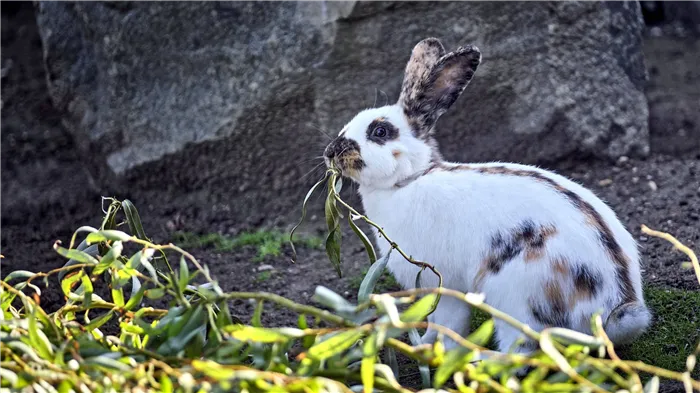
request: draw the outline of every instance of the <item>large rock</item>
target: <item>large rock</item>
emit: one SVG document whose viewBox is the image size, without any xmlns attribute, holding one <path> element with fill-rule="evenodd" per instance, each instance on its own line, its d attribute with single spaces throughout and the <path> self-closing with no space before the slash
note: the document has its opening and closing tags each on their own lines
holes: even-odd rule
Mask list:
<svg viewBox="0 0 700 393">
<path fill-rule="evenodd" d="M 298 196 L 312 179 L 303 177 L 313 166 L 326 140 L 318 129 L 334 135 L 359 109 L 397 100 L 404 66 L 415 43 L 428 36 L 440 37 L 448 49 L 464 44 L 475 44 L 483 51 L 483 62 L 466 93 L 439 123 L 439 140 L 448 160 L 512 160 L 535 162 L 557 160 L 578 152 L 603 157 L 648 153 L 648 110 L 642 87 L 646 77 L 641 48 L 642 21 L 639 3 L 549 2 L 442 2 L 438 3 L 284 2 L 176 2 L 91 3 L 40 2 L 37 7 L 39 27 L 44 46 L 49 88 L 56 106 L 66 111 L 64 121 L 104 179 L 126 179 L 144 185 L 160 185 L 167 181 L 196 191 L 224 182 L 233 196 L 244 195 L 253 203 L 264 203 L 251 189 L 284 190 Z"/>
<path fill-rule="evenodd" d="M 695 156 L 700 155 L 700 93 L 700 40 L 686 37 L 681 39 L 664 35 L 646 38 L 644 46 L 650 78 L 646 91 L 649 107 L 650 144 L 654 152 L 678 156 L 684 154 Z"/>
</svg>

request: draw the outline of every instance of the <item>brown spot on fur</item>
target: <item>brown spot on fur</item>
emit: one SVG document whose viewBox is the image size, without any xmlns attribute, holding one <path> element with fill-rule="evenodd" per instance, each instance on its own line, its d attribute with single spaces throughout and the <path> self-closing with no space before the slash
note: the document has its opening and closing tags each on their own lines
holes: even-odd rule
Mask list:
<svg viewBox="0 0 700 393">
<path fill-rule="evenodd" d="M 577 300 L 589 300 L 594 298 L 598 294 L 602 287 L 604 278 L 600 272 L 586 265 L 575 265 L 572 270 L 572 278 L 573 280 L 575 293 L 574 294 Z"/>
<path fill-rule="evenodd" d="M 396 158 L 398 158 L 401 154 L 401 152 L 397 150 L 393 150 L 392 153 L 392 155 Z"/>
<path fill-rule="evenodd" d="M 524 258 L 525 262 L 531 262 L 541 260 L 544 255 L 545 246 L 548 239 L 555 235 L 558 230 L 554 225 L 549 224 L 547 225 L 543 225 L 531 232 L 523 233 L 523 236 L 525 244 L 525 256 Z"/>
<path fill-rule="evenodd" d="M 552 267 L 555 272 L 563 278 L 565 278 L 569 276 L 569 265 L 567 260 L 563 257 L 559 256 L 559 257 L 554 258 L 551 263 L 552 263 Z"/>
<path fill-rule="evenodd" d="M 569 328 L 571 325 L 571 319 L 567 302 L 558 281 L 550 280 L 545 285 L 544 290 L 545 304 L 532 298 L 528 300 L 530 311 L 534 318 L 545 327 L 562 327 Z"/>
<path fill-rule="evenodd" d="M 499 232 L 492 236 L 489 251 L 483 260 L 474 280 L 474 288 L 480 288 L 483 280 L 488 273 L 494 274 L 498 274 L 504 265 L 524 251 L 524 258 L 526 262 L 538 260 L 544 255 L 544 251 L 547 239 L 556 234 L 556 228 L 552 225 L 536 225 L 532 220 L 526 220 L 516 227 L 504 234 Z"/>
</svg>

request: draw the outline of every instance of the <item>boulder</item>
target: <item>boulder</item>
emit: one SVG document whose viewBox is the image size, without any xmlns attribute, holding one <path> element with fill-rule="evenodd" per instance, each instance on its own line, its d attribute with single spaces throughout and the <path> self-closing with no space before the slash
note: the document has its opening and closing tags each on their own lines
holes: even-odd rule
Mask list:
<svg viewBox="0 0 700 393">
<path fill-rule="evenodd" d="M 258 205 L 270 200 L 258 198 L 259 189 L 277 196 L 284 191 L 296 202 L 314 178 L 304 176 L 315 166 L 328 138 L 322 134 L 334 135 L 360 109 L 397 100 L 403 71 L 413 45 L 429 35 L 440 38 L 448 50 L 462 44 L 476 44 L 483 53 L 483 62 L 466 93 L 438 123 L 438 139 L 448 160 L 511 160 L 534 163 L 552 162 L 577 153 L 612 159 L 622 155 L 645 155 L 648 151 L 648 111 L 643 89 L 646 77 L 641 46 L 642 16 L 638 2 L 278 2 L 45 2 L 37 4 L 37 21 L 43 43 L 49 90 L 54 104 L 64 113 L 63 122 L 78 142 L 96 177 L 106 183 L 118 178 L 138 187 L 162 187 L 164 183 L 189 192 L 222 184 L 229 192 L 228 197 Z"/>
</svg>

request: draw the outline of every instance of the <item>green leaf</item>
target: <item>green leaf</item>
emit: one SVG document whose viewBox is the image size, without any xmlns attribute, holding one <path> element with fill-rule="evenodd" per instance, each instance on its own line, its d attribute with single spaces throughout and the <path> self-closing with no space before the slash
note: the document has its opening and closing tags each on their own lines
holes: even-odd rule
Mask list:
<svg viewBox="0 0 700 393">
<path fill-rule="evenodd" d="M 65 278 L 61 282 L 61 287 L 63 292 L 65 296 L 69 296 L 71 292 L 73 285 L 79 281 L 84 275 L 84 270 L 80 270 L 76 272 L 71 274 Z"/>
<path fill-rule="evenodd" d="M 298 317 L 298 319 L 297 324 L 300 329 L 307 329 L 308 327 L 308 323 L 305 314 L 300 314 Z"/>
<path fill-rule="evenodd" d="M 32 306 L 31 316 L 28 321 L 28 327 L 29 339 L 32 346 L 44 360 L 52 361 L 53 357 L 53 349 L 46 335 L 39 329 L 36 314 L 36 308 Z"/>
<path fill-rule="evenodd" d="M 122 288 L 114 289 L 114 287 L 111 291 L 113 302 L 114 303 L 119 307 L 123 307 L 125 304 L 124 296 Z"/>
<path fill-rule="evenodd" d="M 287 342 L 291 338 L 275 329 L 264 328 L 248 326 L 234 326 L 234 329 L 224 329 L 230 331 L 231 337 L 237 340 L 246 342 L 267 343 Z"/>
<path fill-rule="evenodd" d="M 161 393 L 173 393 L 173 382 L 164 372 L 160 377 L 160 389 Z"/>
<path fill-rule="evenodd" d="M 107 229 L 96 232 L 93 232 L 87 235 L 86 239 L 88 243 L 93 244 L 105 241 L 118 241 L 127 242 L 131 240 L 131 236 L 128 234 L 122 231 L 111 229 Z"/>
<path fill-rule="evenodd" d="M 658 393 L 660 386 L 660 381 L 658 376 L 653 376 L 646 384 L 644 387 L 643 392 L 646 393 Z"/>
<path fill-rule="evenodd" d="M 107 269 L 120 257 L 123 250 L 123 243 L 120 241 L 115 241 L 106 253 L 101 257 L 100 261 L 93 271 L 93 275 L 98 275 L 102 273 Z"/>
<path fill-rule="evenodd" d="M 295 232 L 298 228 L 303 222 L 306 216 L 307 204 L 311 196 L 316 190 L 320 186 L 325 183 L 328 175 L 326 174 L 323 178 L 316 183 L 308 192 L 306 196 L 303 201 L 302 208 L 302 215 L 300 220 L 292 229 L 290 233 L 289 242 L 293 252 L 292 263 L 296 262 L 297 258 L 297 253 L 293 241 L 293 236 Z"/>
<path fill-rule="evenodd" d="M 146 236 L 143 227 L 139 214 L 133 203 L 130 200 L 126 199 L 121 202 L 121 206 L 124 211 L 126 217 L 127 223 L 130 229 L 131 233 L 135 234 L 136 237 L 143 240 L 149 240 Z"/>
<path fill-rule="evenodd" d="M 389 260 L 392 249 L 390 249 L 388 253 L 378 262 L 371 265 L 360 286 L 358 293 L 358 302 L 363 303 L 369 300 L 369 296 L 372 294 L 377 282 L 383 273 Z"/>
<path fill-rule="evenodd" d="M 473 352 L 466 348 L 461 346 L 460 346 L 446 353 L 444 361 L 437 369 L 434 376 L 434 388 L 438 389 L 443 386 L 446 381 L 456 372 L 462 369 L 473 357 Z"/>
<path fill-rule="evenodd" d="M 128 372 L 132 371 L 132 368 L 126 364 L 114 359 L 110 358 L 111 353 L 103 355 L 85 359 L 83 361 L 86 365 L 93 366 L 97 366 L 111 370 L 115 371 Z"/>
<path fill-rule="evenodd" d="M 375 251 L 371 242 L 367 236 L 355 223 L 352 217 L 353 217 L 351 213 L 348 213 L 348 219 L 349 225 L 358 237 L 362 242 L 368 255 L 369 260 L 371 265 L 376 262 L 377 258 Z"/>
<path fill-rule="evenodd" d="M 189 270 L 186 262 L 184 256 L 180 259 L 179 277 L 178 280 L 178 286 L 180 290 L 180 292 L 184 292 L 189 282 Z"/>
<path fill-rule="evenodd" d="M 148 272 L 150 276 L 155 282 L 159 282 L 158 277 L 158 276 L 154 267 L 150 262 L 149 259 L 149 253 L 150 255 L 149 249 L 140 253 L 140 263 L 145 269 Z"/>
<path fill-rule="evenodd" d="M 192 361 L 192 367 L 196 370 L 201 372 L 217 381 L 224 381 L 229 380 L 235 377 L 236 371 L 233 369 L 225 367 L 211 360 L 196 360 L 196 359 Z"/>
<path fill-rule="evenodd" d="M 361 379 L 364 389 L 364 393 L 372 393 L 374 386 L 374 367 L 376 363 L 376 357 L 378 349 L 377 346 L 377 335 L 376 333 L 369 336 L 365 341 L 363 347 L 363 356 L 361 364 Z"/>
<path fill-rule="evenodd" d="M 94 319 L 87 325 L 84 327 L 89 331 L 93 331 L 91 330 L 97 329 L 110 320 L 114 314 L 115 313 L 111 310 L 96 319 Z"/>
<path fill-rule="evenodd" d="M 308 351 L 309 356 L 315 359 L 321 360 L 326 359 L 342 352 L 354 345 L 359 339 L 363 337 L 364 332 L 356 330 L 350 330 L 348 331 L 340 332 L 321 342 L 311 347 Z"/>
<path fill-rule="evenodd" d="M 161 376 L 160 381 L 159 381 L 161 385 L 161 393 L 173 393 L 173 385 L 172 381 L 169 376 L 164 373 Z"/>
<path fill-rule="evenodd" d="M 146 289 L 146 285 L 141 285 L 136 293 L 132 295 L 124 307 L 126 310 L 130 310 L 139 305 L 141 301 L 142 300 Z"/>
<path fill-rule="evenodd" d="M 329 180 L 329 191 L 325 205 L 325 215 L 327 226 L 329 232 L 327 236 L 325 244 L 326 252 L 331 262 L 339 277 L 342 277 L 340 252 L 342 237 L 342 233 L 340 229 L 340 213 L 337 208 L 336 201 L 332 186 L 335 176 L 331 176 Z"/>
<path fill-rule="evenodd" d="M 54 245 L 54 249 L 56 250 L 58 254 L 68 259 L 74 260 L 80 263 L 97 265 L 98 263 L 97 259 L 85 252 L 74 249 L 67 249 L 63 247 L 59 246 L 60 242 L 56 242 Z"/>
<path fill-rule="evenodd" d="M 425 364 L 418 364 L 419 372 L 421 376 L 421 381 L 423 389 L 427 389 L 431 387 L 431 378 L 429 366 Z M 413 346 L 418 346 L 422 344 L 422 340 L 416 328 L 411 328 L 408 333 L 409 333 L 409 338 Z"/>
<path fill-rule="evenodd" d="M 435 294 L 428 294 L 422 298 L 418 301 L 413 304 L 405 311 L 401 315 L 401 320 L 406 323 L 410 323 L 423 321 L 427 316 L 430 312 L 433 304 L 435 302 L 436 296 Z"/>
<path fill-rule="evenodd" d="M 93 291 L 93 287 L 92 283 L 90 279 L 87 275 L 83 275 L 81 278 L 81 282 L 83 289 L 83 303 L 84 307 L 89 307 L 91 303 Z"/>
<path fill-rule="evenodd" d="M 317 286 L 313 295 L 312 299 L 317 302 L 336 311 L 349 311 L 354 310 L 354 306 L 344 298 L 330 289 L 322 286 Z"/>
<path fill-rule="evenodd" d="M 8 282 L 16 278 L 27 278 L 31 277 L 35 275 L 35 273 L 29 271 L 23 270 L 15 270 L 7 275 L 3 281 Z"/>
<path fill-rule="evenodd" d="M 141 249 L 140 251 L 136 252 L 128 261 L 126 265 L 127 267 L 140 271 L 142 270 L 142 266 L 141 262 L 143 253 Z"/>
<path fill-rule="evenodd" d="M 165 294 L 165 289 L 163 288 L 154 288 L 145 291 L 145 296 L 150 299 L 154 300 L 162 298 Z"/>
<path fill-rule="evenodd" d="M 224 301 L 218 305 L 219 309 L 216 320 L 216 325 L 220 330 L 228 326 L 235 325 L 242 325 L 242 322 L 238 318 L 234 318 L 231 314 L 227 303 Z"/>
<path fill-rule="evenodd" d="M 342 276 L 341 266 L 340 249 L 340 245 L 342 236 L 340 228 L 336 227 L 327 235 L 325 246 L 327 255 L 340 279 Z"/>
<path fill-rule="evenodd" d="M 261 317 L 264 306 L 264 301 L 262 300 L 258 300 L 251 322 L 251 325 L 255 327 L 262 327 Z"/>
<path fill-rule="evenodd" d="M 78 248 L 79 251 L 82 251 L 94 258 L 95 258 L 99 255 L 99 251 L 98 246 L 94 245 L 82 249 Z M 72 259 L 63 264 L 65 268 L 75 265 L 83 263 L 76 260 Z M 61 281 L 65 276 L 66 274 L 76 270 L 63 270 L 58 273 L 58 280 Z"/>
<path fill-rule="evenodd" d="M 399 375 L 399 367 L 395 349 L 392 347 L 386 347 L 385 350 L 386 363 L 389 365 L 395 377 L 398 379 Z M 427 365 L 426 368 L 427 370 Z"/>
<path fill-rule="evenodd" d="M 484 322 L 472 333 L 465 339 L 477 345 L 481 346 L 485 346 L 490 340 L 492 336 L 494 331 L 495 323 L 493 317 Z"/>
<path fill-rule="evenodd" d="M 13 372 L 10 370 L 4 368 L 0 368 L 0 380 L 9 384 L 10 387 L 17 387 L 18 381 L 19 380 L 17 374 Z"/>
</svg>

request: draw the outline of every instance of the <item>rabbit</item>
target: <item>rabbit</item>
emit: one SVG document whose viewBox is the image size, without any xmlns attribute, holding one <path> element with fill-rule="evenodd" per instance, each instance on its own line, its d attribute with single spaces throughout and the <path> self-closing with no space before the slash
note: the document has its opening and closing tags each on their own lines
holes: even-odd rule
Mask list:
<svg viewBox="0 0 700 393">
<path fill-rule="evenodd" d="M 651 314 L 644 302 L 637 244 L 611 209 L 588 189 L 560 175 L 532 166 L 501 162 L 470 164 L 453 163 L 443 160 L 433 135 L 437 121 L 459 97 L 474 75 L 482 55 L 476 46 L 464 46 L 448 54 L 437 38 L 427 38 L 415 45 L 407 65 L 399 99 L 396 104 L 360 111 L 324 149 L 325 165 L 335 164 L 343 176 L 357 183 L 365 214 L 381 226 L 397 245 L 414 258 L 434 265 L 444 278 L 444 287 L 463 292 L 483 293 L 487 303 L 505 312 L 538 331 L 548 327 L 562 327 L 590 334 L 592 314 L 600 311 L 607 335 L 617 345 L 629 343 L 644 333 L 650 324 Z M 429 322 L 447 327 L 463 336 L 469 333 L 470 309 L 464 302 L 449 296 L 442 296 L 435 311 L 427 318 Z M 520 331 L 498 319 L 495 323 L 495 338 L 500 352 L 532 353 L 538 344 L 527 340 Z M 403 259 L 399 253 L 392 253 L 386 266 L 404 288 L 413 288 L 419 268 Z M 374 230 L 375 239 L 381 254 L 386 255 L 392 246 Z M 430 324 L 422 338 L 422 343 L 433 344 L 439 333 Z M 421 278 L 421 287 L 437 287 L 437 278 L 426 271 Z M 457 344 L 446 336 L 444 345 L 449 350 Z"/>
</svg>

